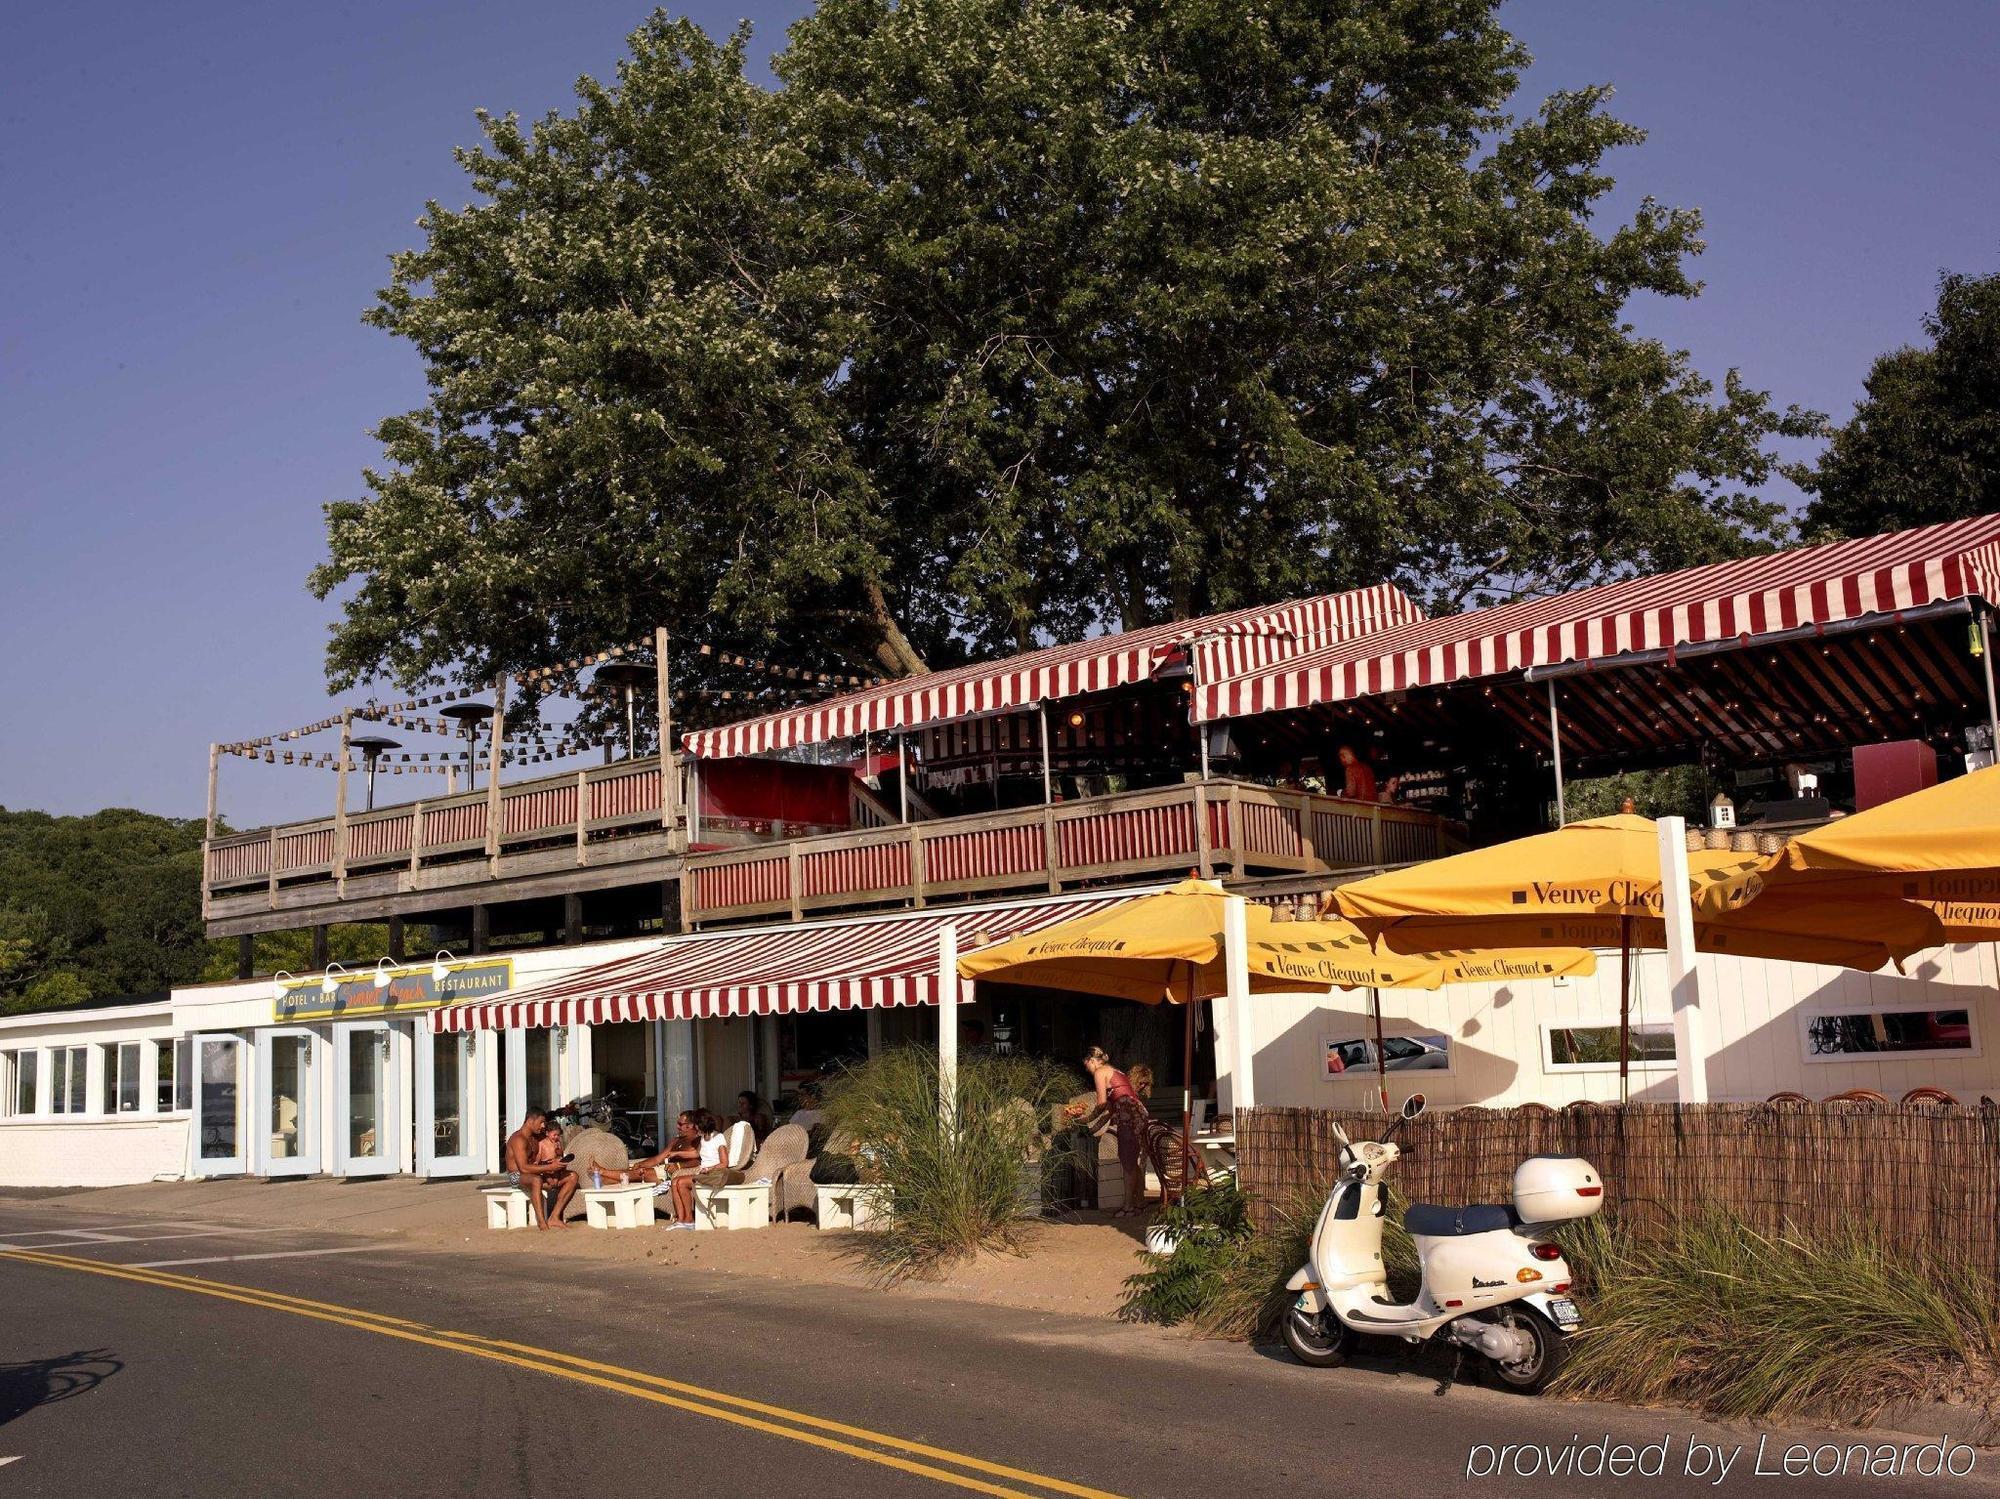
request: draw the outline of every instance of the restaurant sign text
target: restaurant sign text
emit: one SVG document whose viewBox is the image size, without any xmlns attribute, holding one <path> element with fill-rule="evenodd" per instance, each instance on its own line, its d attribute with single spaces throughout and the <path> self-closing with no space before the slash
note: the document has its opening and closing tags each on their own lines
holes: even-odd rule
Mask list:
<svg viewBox="0 0 2000 1499">
<path fill-rule="evenodd" d="M 274 1000 L 274 1019 L 278 1023 L 340 1019 L 385 1018 L 431 1010 L 444 1005 L 502 994 L 512 988 L 513 966 L 511 958 L 485 958 L 452 964 L 439 981 L 430 962 L 388 970 L 388 984 L 379 984 L 374 970 L 338 981 L 331 993 L 325 991 L 321 978 L 282 981 L 278 997 Z"/>
</svg>

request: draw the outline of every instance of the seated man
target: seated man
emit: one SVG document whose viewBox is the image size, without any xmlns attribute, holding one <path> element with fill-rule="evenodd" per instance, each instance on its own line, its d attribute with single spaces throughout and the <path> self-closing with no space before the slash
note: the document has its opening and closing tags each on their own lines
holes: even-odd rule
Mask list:
<svg viewBox="0 0 2000 1499">
<path fill-rule="evenodd" d="M 563 1213 L 579 1186 L 576 1175 L 561 1158 L 560 1137 L 542 1109 L 529 1109 L 521 1126 L 506 1141 L 504 1163 L 510 1179 L 527 1193 L 534 1214 L 542 1229 L 565 1225 Z"/>
<path fill-rule="evenodd" d="M 631 1161 L 625 1168 L 601 1172 L 606 1185 L 651 1181 L 665 1183 L 673 1170 L 683 1166 L 693 1167 L 697 1159 L 700 1136 L 694 1112 L 679 1114 L 676 1134 L 665 1149 L 654 1156 Z"/>
</svg>

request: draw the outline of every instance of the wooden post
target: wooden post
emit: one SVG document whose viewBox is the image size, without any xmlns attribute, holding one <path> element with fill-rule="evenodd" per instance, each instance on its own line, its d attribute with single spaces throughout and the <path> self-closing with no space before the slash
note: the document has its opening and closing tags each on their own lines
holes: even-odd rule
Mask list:
<svg viewBox="0 0 2000 1499">
<path fill-rule="evenodd" d="M 470 918 L 470 946 L 472 955 L 482 955 L 487 951 L 490 935 L 490 914 L 487 906 L 483 904 L 476 904 L 471 907 Z"/>
<path fill-rule="evenodd" d="M 908 779 L 908 767 L 906 745 L 906 735 L 899 730 L 897 738 L 899 780 L 899 820 L 907 824 L 909 820 Z"/>
<path fill-rule="evenodd" d="M 420 798 L 412 806 L 412 817 L 409 858 L 409 873 L 413 878 L 419 870 L 424 837 L 425 821 L 425 810 L 424 803 Z"/>
<path fill-rule="evenodd" d="M 1370 821 L 1371 859 L 1374 865 L 1379 868 L 1384 865 L 1384 832 L 1380 805 L 1371 803 L 1368 808 Z"/>
<path fill-rule="evenodd" d="M 316 924 L 311 929 L 311 962 L 314 969 L 323 971 L 327 966 L 329 959 L 328 936 L 328 927 L 323 924 Z"/>
<path fill-rule="evenodd" d="M 787 883 L 790 905 L 790 916 L 793 921 L 802 920 L 802 861 L 801 852 L 798 843 L 794 840 L 787 843 Z"/>
<path fill-rule="evenodd" d="M 670 689 L 669 636 L 665 627 L 657 627 L 653 636 L 656 661 L 657 723 L 661 786 L 662 824 L 670 833 L 670 846 L 677 841 L 685 848 L 685 837 L 677 839 L 673 835 L 681 820 L 681 793 L 678 756 L 672 746 L 672 715 Z"/>
<path fill-rule="evenodd" d="M 280 848 L 278 830 L 274 825 L 270 830 L 268 844 L 268 902 L 271 909 L 276 909 L 278 904 L 278 869 Z"/>
<path fill-rule="evenodd" d="M 342 712 L 339 757 L 337 765 L 333 855 L 332 862 L 337 895 L 344 896 L 345 890 L 348 838 L 347 803 L 347 782 L 353 712 L 349 709 Z"/>
<path fill-rule="evenodd" d="M 209 750 L 205 826 L 202 848 L 201 908 L 204 921 L 209 917 L 212 874 L 211 845 L 214 839 L 217 825 L 220 745 L 212 742 Z"/>
<path fill-rule="evenodd" d="M 1233 781 L 1226 786 L 1224 799 L 1226 832 L 1226 856 L 1232 872 L 1240 878 L 1245 871 L 1245 860 L 1242 847 L 1243 835 L 1243 821 L 1241 812 L 1239 788 Z"/>
<path fill-rule="evenodd" d="M 394 962 L 400 964 L 405 959 L 405 924 L 403 916 L 391 915 L 387 922 L 387 938 L 388 948 L 387 955 Z"/>
<path fill-rule="evenodd" d="M 1050 893 L 1059 892 L 1062 887 L 1059 871 L 1060 863 L 1060 836 L 1052 804 L 1045 803 L 1043 810 L 1045 859 L 1048 889 Z"/>
<path fill-rule="evenodd" d="M 209 750 L 204 840 L 214 840 L 218 814 L 218 796 L 220 749 L 219 744 L 211 743 Z"/>
<path fill-rule="evenodd" d="M 494 684 L 494 713 L 489 722 L 489 779 L 487 789 L 486 850 L 489 861 L 489 872 L 497 878 L 501 842 L 501 764 L 506 692 L 506 677 L 504 673 L 496 676 Z"/>
<path fill-rule="evenodd" d="M 253 934 L 245 933 L 238 936 L 237 979 L 246 981 L 254 977 L 255 963 L 255 953 L 254 938 Z"/>
<path fill-rule="evenodd" d="M 920 828 L 912 824 L 908 829 L 907 836 L 909 841 L 908 856 L 914 907 L 921 909 L 926 905 L 927 865 L 927 853 L 925 839 Z"/>
<path fill-rule="evenodd" d="M 567 945 L 577 945 L 583 941 L 583 915 L 581 893 L 571 892 L 564 895 L 563 918 L 563 942 Z"/>
<path fill-rule="evenodd" d="M 680 931 L 685 932 L 694 931 L 697 921 L 696 896 L 694 872 L 683 863 L 678 892 L 680 916 Z"/>
<path fill-rule="evenodd" d="M 575 844 L 575 861 L 580 867 L 586 863 L 587 824 L 590 807 L 591 793 L 587 771 L 579 771 L 577 775 L 576 795 Z"/>
<path fill-rule="evenodd" d="M 1318 862 L 1313 831 L 1314 810 L 1311 795 L 1302 792 L 1297 795 L 1296 802 L 1300 854 L 1309 865 Z"/>
</svg>

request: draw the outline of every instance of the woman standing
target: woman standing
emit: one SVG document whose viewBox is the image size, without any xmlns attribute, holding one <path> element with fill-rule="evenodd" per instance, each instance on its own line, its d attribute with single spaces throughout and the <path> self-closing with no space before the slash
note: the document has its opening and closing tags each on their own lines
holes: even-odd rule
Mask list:
<svg viewBox="0 0 2000 1499">
<path fill-rule="evenodd" d="M 1084 1059 L 1085 1070 L 1091 1075 L 1095 1087 L 1098 1109 L 1108 1114 L 1117 1141 L 1118 1157 L 1126 1182 L 1125 1204 L 1115 1216 L 1132 1216 L 1143 1212 L 1144 1183 L 1141 1154 L 1147 1138 L 1150 1114 L 1126 1075 L 1111 1065 L 1104 1049 L 1093 1045 Z"/>
</svg>

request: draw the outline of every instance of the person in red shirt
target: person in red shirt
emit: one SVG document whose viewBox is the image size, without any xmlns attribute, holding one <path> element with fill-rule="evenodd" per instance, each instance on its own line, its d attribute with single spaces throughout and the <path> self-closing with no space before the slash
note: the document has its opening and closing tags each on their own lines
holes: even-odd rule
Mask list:
<svg viewBox="0 0 2000 1499">
<path fill-rule="evenodd" d="M 1349 799 L 1371 802 L 1377 800 L 1378 790 L 1375 774 L 1372 769 L 1351 745 L 1341 745 L 1338 751 L 1338 759 L 1344 771 L 1344 782 L 1341 795 Z"/>
</svg>

